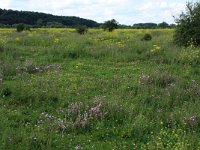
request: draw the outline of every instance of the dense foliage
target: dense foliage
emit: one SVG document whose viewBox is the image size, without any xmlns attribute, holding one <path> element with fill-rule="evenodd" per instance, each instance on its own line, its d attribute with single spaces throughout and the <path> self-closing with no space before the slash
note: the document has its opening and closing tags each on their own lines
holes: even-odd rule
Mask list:
<svg viewBox="0 0 200 150">
<path fill-rule="evenodd" d="M 21 32 L 25 30 L 25 25 L 21 23 L 22 24 L 18 24 L 16 28 L 17 30 L 17 32 Z"/>
<path fill-rule="evenodd" d="M 87 26 L 78 26 L 76 29 L 77 33 L 81 34 L 82 35 L 86 33 L 88 31 Z"/>
<path fill-rule="evenodd" d="M 96 22 L 91 20 L 84 19 L 77 17 L 70 17 L 60 16 L 56 16 L 49 14 L 35 12 L 23 11 L 16 11 L 10 10 L 0 9 L 0 23 L 4 25 L 12 25 L 22 23 L 30 25 L 37 27 L 42 27 L 46 26 L 51 27 L 66 27 L 64 26 L 70 27 L 74 27 L 78 25 L 84 25 L 88 27 L 97 27 L 100 25 Z"/>
<path fill-rule="evenodd" d="M 164 22 L 160 23 L 158 25 L 159 28 L 169 28 L 170 26 L 168 23 Z"/>
<path fill-rule="evenodd" d="M 146 33 L 141 40 L 148 41 L 152 40 L 152 38 L 151 34 L 147 33 Z"/>
<path fill-rule="evenodd" d="M 181 14 L 179 18 L 176 19 L 177 25 L 177 29 L 176 27 L 174 38 L 175 43 L 182 46 L 192 46 L 197 47 L 195 46 L 200 46 L 200 2 L 195 2 L 197 3 L 187 3 L 186 8 L 186 12 Z"/>
<path fill-rule="evenodd" d="M 141 23 L 133 24 L 133 28 L 140 29 L 149 29 L 164 28 L 174 28 L 177 26 L 174 24 L 169 24 L 171 25 L 167 24 L 169 23 L 163 22 L 158 24 L 154 23 Z"/>
<path fill-rule="evenodd" d="M 104 30 L 108 30 L 110 32 L 114 31 L 113 30 L 118 28 L 119 23 L 114 19 L 106 21 L 105 21 L 103 25 Z"/>
</svg>

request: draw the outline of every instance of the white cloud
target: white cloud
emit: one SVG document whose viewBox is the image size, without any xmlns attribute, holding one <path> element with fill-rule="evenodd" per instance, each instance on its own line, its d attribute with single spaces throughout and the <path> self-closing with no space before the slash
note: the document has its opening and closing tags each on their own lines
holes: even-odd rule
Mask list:
<svg viewBox="0 0 200 150">
<path fill-rule="evenodd" d="M 36 11 L 54 14 L 56 15 L 71 16 L 78 16 L 84 18 L 95 20 L 99 22 L 103 22 L 109 19 L 114 18 L 123 24 L 131 24 L 139 22 L 155 22 L 157 23 L 162 21 L 166 21 L 170 23 L 174 21 L 172 15 L 176 15 L 184 10 L 186 0 L 146 0 L 13 0 L 12 4 L 9 2 L 12 0 L 2 0 L 6 3 L 3 4 L 4 6 L 12 9 Z M 0 5 L 2 8 L 1 4 Z"/>
<path fill-rule="evenodd" d="M 141 12 L 142 14 L 141 18 L 139 20 L 146 18 L 146 20 L 148 20 L 152 22 L 160 22 L 165 21 L 171 23 L 174 21 L 173 15 L 174 16 L 178 16 L 183 10 L 184 12 L 185 6 L 185 2 L 176 2 L 175 0 L 173 1 L 167 2 L 167 0 L 157 0 L 156 2 L 148 1 L 146 1 L 142 3 L 136 7 L 134 8 L 137 10 Z"/>
<path fill-rule="evenodd" d="M 10 6 L 11 2 L 11 0 L 1 0 L 0 4 L 0 8 L 8 8 Z"/>
</svg>

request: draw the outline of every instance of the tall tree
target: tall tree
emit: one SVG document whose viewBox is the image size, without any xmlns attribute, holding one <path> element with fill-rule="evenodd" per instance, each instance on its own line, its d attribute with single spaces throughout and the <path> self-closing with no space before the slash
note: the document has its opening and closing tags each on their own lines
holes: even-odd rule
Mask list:
<svg viewBox="0 0 200 150">
<path fill-rule="evenodd" d="M 186 12 L 181 14 L 176 20 L 177 26 L 175 31 L 174 40 L 178 45 L 185 46 L 200 46 L 200 2 L 195 2 L 197 3 L 187 3 L 186 6 Z"/>
<path fill-rule="evenodd" d="M 118 28 L 119 23 L 114 19 L 110 20 L 109 20 L 105 22 L 104 22 L 103 26 L 104 30 L 108 30 L 110 32 L 114 31 L 113 30 Z"/>
</svg>

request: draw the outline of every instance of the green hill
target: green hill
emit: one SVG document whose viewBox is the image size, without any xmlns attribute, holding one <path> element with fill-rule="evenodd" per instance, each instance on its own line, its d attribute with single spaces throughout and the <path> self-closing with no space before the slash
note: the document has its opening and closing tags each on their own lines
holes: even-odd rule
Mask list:
<svg viewBox="0 0 200 150">
<path fill-rule="evenodd" d="M 66 26 L 70 27 L 74 27 L 78 25 L 85 25 L 89 27 L 98 27 L 99 25 L 100 24 L 92 20 L 84 19 L 79 17 L 69 16 L 57 16 L 50 14 L 41 13 L 37 12 L 23 11 L 10 10 L 0 9 L 0 24 L 6 25 L 10 25 L 11 26 L 16 24 L 23 23 L 29 25 L 38 27 L 47 26 L 51 27 L 53 26 L 58 27 L 62 27 Z"/>
</svg>

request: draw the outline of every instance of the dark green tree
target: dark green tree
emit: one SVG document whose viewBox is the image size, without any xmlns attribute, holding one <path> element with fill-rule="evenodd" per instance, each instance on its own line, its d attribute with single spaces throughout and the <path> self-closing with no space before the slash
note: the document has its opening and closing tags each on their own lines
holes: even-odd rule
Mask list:
<svg viewBox="0 0 200 150">
<path fill-rule="evenodd" d="M 147 33 L 146 33 L 141 40 L 144 41 L 151 41 L 152 39 L 152 38 L 151 34 Z"/>
<path fill-rule="evenodd" d="M 200 2 L 195 2 L 197 3 L 187 3 L 186 6 L 186 10 L 185 14 L 184 11 L 176 20 L 177 26 L 175 32 L 174 39 L 175 43 L 181 46 L 186 46 L 186 47 L 191 45 L 195 46 L 195 47 L 200 45 Z"/>
<path fill-rule="evenodd" d="M 104 21 L 103 28 L 104 30 L 108 30 L 110 32 L 114 31 L 113 30 L 118 28 L 119 23 L 114 19 L 110 20 L 109 20 L 105 22 Z"/>
<path fill-rule="evenodd" d="M 153 29 L 158 27 L 159 26 L 155 23 L 136 23 L 138 24 L 134 24 L 133 27 L 133 28 L 140 29 Z"/>
<path fill-rule="evenodd" d="M 168 23 L 164 22 L 160 23 L 158 25 L 159 28 L 169 28 L 170 27 Z"/>
<path fill-rule="evenodd" d="M 170 24 L 170 26 L 169 24 L 170 28 L 176 28 L 176 24 Z"/>
<path fill-rule="evenodd" d="M 17 30 L 17 32 L 21 32 L 25 30 L 25 28 L 26 28 L 24 24 L 20 23 L 21 24 L 18 24 L 16 28 Z"/>
<path fill-rule="evenodd" d="M 87 33 L 88 29 L 87 26 L 85 26 L 81 25 L 83 26 L 79 25 L 76 29 L 77 33 L 81 34 L 82 35 L 86 33 Z"/>
</svg>

